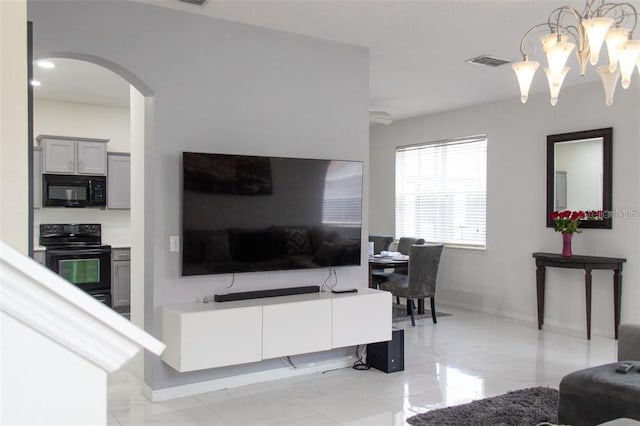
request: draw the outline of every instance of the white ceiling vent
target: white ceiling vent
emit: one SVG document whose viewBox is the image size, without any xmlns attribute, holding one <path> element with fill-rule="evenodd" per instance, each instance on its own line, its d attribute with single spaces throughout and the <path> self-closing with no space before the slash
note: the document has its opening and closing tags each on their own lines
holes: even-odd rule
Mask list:
<svg viewBox="0 0 640 426">
<path fill-rule="evenodd" d="M 187 3 L 193 4 L 201 6 L 206 2 L 209 0 L 178 0 Z"/>
<path fill-rule="evenodd" d="M 482 55 L 466 60 L 465 62 L 481 65 L 492 67 L 498 67 L 510 63 L 510 61 L 508 60 L 498 58 L 487 55 Z"/>
<path fill-rule="evenodd" d="M 369 124 L 382 124 L 386 125 L 393 122 L 392 116 L 388 112 L 379 110 L 369 110 Z"/>
</svg>

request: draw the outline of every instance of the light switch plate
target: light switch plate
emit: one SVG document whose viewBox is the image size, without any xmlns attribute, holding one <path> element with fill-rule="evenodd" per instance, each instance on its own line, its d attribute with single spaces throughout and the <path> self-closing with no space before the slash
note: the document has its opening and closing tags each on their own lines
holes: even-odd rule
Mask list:
<svg viewBox="0 0 640 426">
<path fill-rule="evenodd" d="M 179 252 L 180 250 L 180 241 L 179 236 L 170 236 L 170 252 Z"/>
</svg>

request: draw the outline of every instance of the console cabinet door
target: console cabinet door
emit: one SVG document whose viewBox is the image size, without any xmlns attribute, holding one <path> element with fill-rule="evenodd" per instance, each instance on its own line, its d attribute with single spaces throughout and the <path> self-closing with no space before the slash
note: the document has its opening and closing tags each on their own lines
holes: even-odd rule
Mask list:
<svg viewBox="0 0 640 426">
<path fill-rule="evenodd" d="M 262 331 L 262 310 L 260 306 L 229 309 L 210 310 L 191 312 L 186 312 L 167 306 L 162 308 L 162 341 L 168 346 L 162 355 L 162 360 L 178 371 L 183 372 L 260 361 L 261 357 Z"/>
<path fill-rule="evenodd" d="M 107 197 L 107 208 L 112 209 L 130 209 L 130 156 L 127 154 L 108 154 Z"/>
<path fill-rule="evenodd" d="M 41 141 L 43 148 L 43 169 L 44 173 L 61 174 L 76 174 L 76 142 L 72 140 L 52 139 L 42 139 Z"/>
<path fill-rule="evenodd" d="M 340 295 L 333 298 L 332 334 L 333 338 L 332 343 L 333 348 L 392 340 L 392 320 L 392 298 L 391 293 L 384 291 L 376 292 Z"/>
<path fill-rule="evenodd" d="M 266 359 L 284 356 L 322 351 L 331 349 L 331 299 L 307 301 L 302 302 L 267 305 L 263 306 L 263 338 L 262 357 Z"/>
</svg>

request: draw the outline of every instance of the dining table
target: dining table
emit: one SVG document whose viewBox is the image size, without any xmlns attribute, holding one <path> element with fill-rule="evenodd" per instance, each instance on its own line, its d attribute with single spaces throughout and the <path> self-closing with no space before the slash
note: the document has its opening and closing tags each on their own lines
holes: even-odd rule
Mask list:
<svg viewBox="0 0 640 426">
<path fill-rule="evenodd" d="M 373 282 L 374 270 L 378 270 L 388 268 L 397 268 L 403 266 L 408 266 L 409 262 L 409 255 L 394 255 L 390 256 L 374 255 L 369 257 L 369 288 L 377 289 L 377 284 Z M 418 299 L 418 314 L 424 314 L 425 312 L 424 299 Z M 410 312 L 409 307 L 407 307 L 407 313 L 409 316 Z"/>
<path fill-rule="evenodd" d="M 369 288 L 377 288 L 377 285 L 373 281 L 373 274 L 374 270 L 389 268 L 395 268 L 400 266 L 404 266 L 408 265 L 409 261 L 409 256 L 385 256 L 375 255 L 373 256 L 369 256 Z"/>
</svg>

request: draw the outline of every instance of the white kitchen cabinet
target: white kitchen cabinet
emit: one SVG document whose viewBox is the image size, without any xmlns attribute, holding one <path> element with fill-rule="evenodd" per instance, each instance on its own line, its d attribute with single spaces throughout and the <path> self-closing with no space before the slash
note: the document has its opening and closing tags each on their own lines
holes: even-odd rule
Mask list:
<svg viewBox="0 0 640 426">
<path fill-rule="evenodd" d="M 77 141 L 77 170 L 78 174 L 95 175 L 103 175 L 107 174 L 106 156 L 107 152 L 106 147 L 106 139 L 104 142 L 84 141 Z"/>
<path fill-rule="evenodd" d="M 162 306 L 162 340 L 168 346 L 162 356 L 163 361 L 180 372 L 219 367 L 256 361 L 290 355 L 328 350 L 336 348 L 391 340 L 392 298 L 389 292 L 370 289 L 359 289 L 357 293 L 334 294 L 330 293 L 317 293 L 225 302 L 193 303 Z"/>
<path fill-rule="evenodd" d="M 111 282 L 112 304 L 113 308 L 131 305 L 130 304 L 130 284 L 131 280 L 130 265 L 130 249 L 115 248 L 117 249 L 112 249 L 112 267 Z"/>
<path fill-rule="evenodd" d="M 33 208 L 42 208 L 42 149 L 38 147 L 34 147 L 33 152 L 33 166 L 32 170 L 33 174 Z"/>
<path fill-rule="evenodd" d="M 45 251 L 43 250 L 35 250 L 33 254 L 33 259 L 37 262 L 43 265 L 45 265 Z"/>
<path fill-rule="evenodd" d="M 71 174 L 75 173 L 77 160 L 76 157 L 76 142 L 69 140 L 47 139 L 38 139 L 44 151 L 43 166 L 45 173 L 60 173 Z"/>
<path fill-rule="evenodd" d="M 108 153 L 107 160 L 108 167 L 107 182 L 107 208 L 112 209 L 130 209 L 130 154 Z"/>
<path fill-rule="evenodd" d="M 106 145 L 109 140 L 103 139 L 76 138 L 45 135 L 41 135 L 36 138 L 43 150 L 43 162 L 42 160 L 43 173 L 55 174 L 107 175 L 107 154 Z"/>
</svg>

